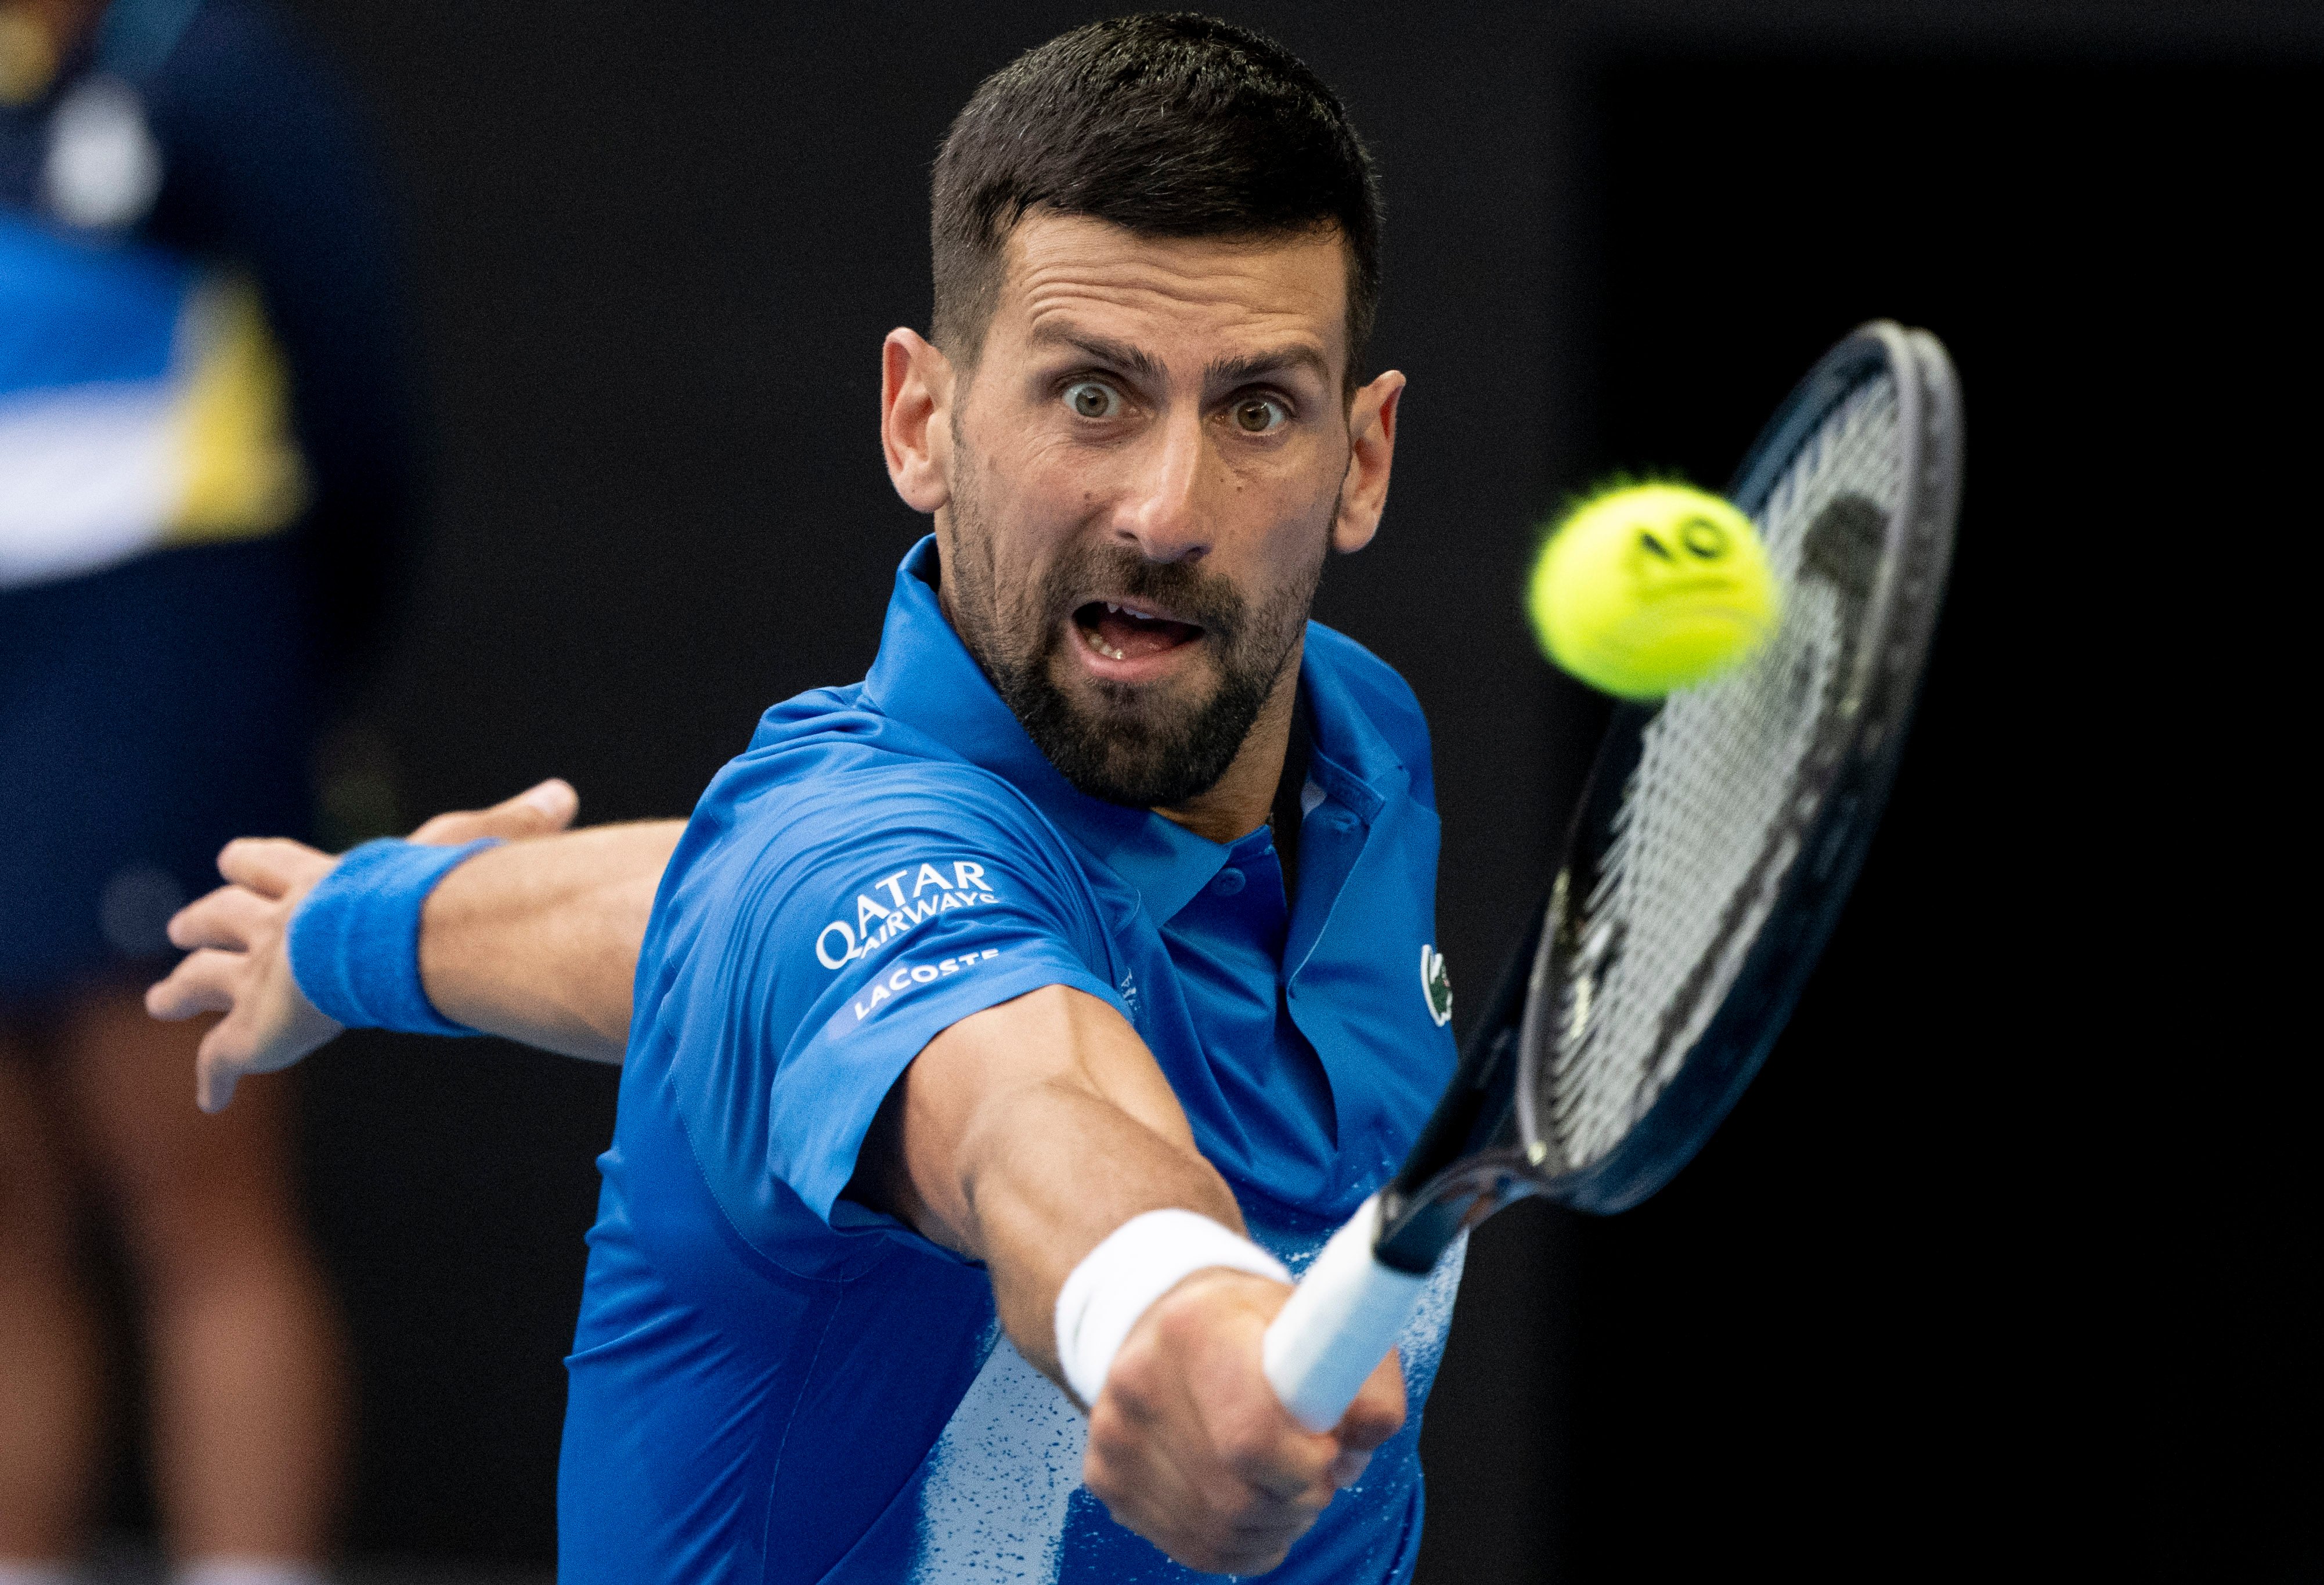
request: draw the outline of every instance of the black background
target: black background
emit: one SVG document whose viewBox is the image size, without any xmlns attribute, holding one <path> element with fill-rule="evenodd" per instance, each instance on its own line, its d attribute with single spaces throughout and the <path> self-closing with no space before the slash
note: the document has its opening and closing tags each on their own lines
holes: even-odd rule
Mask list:
<svg viewBox="0 0 2324 1585">
<path fill-rule="evenodd" d="M 2274 1057 L 2238 1055 L 2232 1116 L 2209 1118 L 2185 1055 L 2199 1018 L 2170 987 L 2218 968 L 2179 891 L 2225 841 L 2201 791 L 2269 634 L 2254 576 L 2299 543 L 2236 479 L 2302 468 L 2295 331 L 2312 311 L 2300 211 L 2314 200 L 2319 26 L 2301 7 L 1248 5 L 1228 14 L 1278 34 L 1340 89 L 1382 164 L 1390 209 L 1378 362 L 1411 376 L 1394 492 L 1381 539 L 1328 575 L 1320 612 L 1402 669 L 1431 713 L 1445 829 L 1440 937 L 1471 1011 L 1542 883 L 1599 707 L 1532 656 L 1514 597 L 1536 522 L 1563 494 L 1620 465 L 1723 480 L 1767 411 L 1826 344 L 1876 313 L 1932 327 L 1953 346 L 1969 395 L 1969 482 L 1954 588 L 1895 807 L 1837 940 L 1763 1078 L 1696 1165 L 1655 1203 L 1609 1223 L 1521 1206 L 1480 1233 L 1423 1443 L 1432 1481 L 1424 1580 L 1649 1580 L 1746 1564 L 1820 1574 L 2126 1555 L 2291 1579 L 2315 1563 L 2299 1466 L 2270 1456 L 2313 1379 L 2292 1316 L 2313 1248 L 2292 1221 L 2305 1156 L 2224 1143 L 2287 1113 Z M 595 820 L 681 813 L 770 701 L 862 671 L 898 558 L 922 528 L 886 485 L 874 436 L 879 336 L 927 319 L 926 167 L 947 121 L 985 71 L 1097 10 L 1075 5 L 477 5 L 300 0 L 375 112 L 401 183 L 435 466 L 428 564 L 400 648 L 365 708 L 410 818 L 566 775 Z M 613 1074 L 501 1046 L 350 1036 L 307 1074 L 314 1216 L 355 1324 L 365 1416 L 351 1544 L 527 1562 L 549 1560 L 562 1378 Z"/>
</svg>

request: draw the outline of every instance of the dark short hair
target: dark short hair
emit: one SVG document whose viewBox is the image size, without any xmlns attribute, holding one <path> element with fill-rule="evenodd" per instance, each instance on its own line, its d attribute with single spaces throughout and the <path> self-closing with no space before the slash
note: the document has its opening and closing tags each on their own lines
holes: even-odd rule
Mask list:
<svg viewBox="0 0 2324 1585">
<path fill-rule="evenodd" d="M 954 358 L 973 364 L 997 301 L 1006 239 L 1031 209 L 1093 217 L 1151 237 L 1280 236 L 1335 228 L 1347 251 L 1347 380 L 1352 388 L 1379 303 L 1379 198 L 1372 163 L 1336 96 L 1289 51 L 1259 34 L 1196 13 L 1123 17 L 1084 25 L 1034 49 L 984 80 L 952 124 L 936 161 L 932 189 L 935 340 Z"/>
</svg>

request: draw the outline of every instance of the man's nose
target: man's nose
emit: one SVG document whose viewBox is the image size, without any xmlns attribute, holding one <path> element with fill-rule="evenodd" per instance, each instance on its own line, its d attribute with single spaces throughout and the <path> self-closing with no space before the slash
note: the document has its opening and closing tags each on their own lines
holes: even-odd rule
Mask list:
<svg viewBox="0 0 2324 1585">
<path fill-rule="evenodd" d="M 1144 558 L 1163 563 L 1197 558 L 1209 550 L 1213 514 L 1202 509 L 1208 459 L 1199 412 L 1173 415 L 1152 433 L 1134 482 L 1116 521 L 1120 532 L 1136 542 Z"/>
</svg>

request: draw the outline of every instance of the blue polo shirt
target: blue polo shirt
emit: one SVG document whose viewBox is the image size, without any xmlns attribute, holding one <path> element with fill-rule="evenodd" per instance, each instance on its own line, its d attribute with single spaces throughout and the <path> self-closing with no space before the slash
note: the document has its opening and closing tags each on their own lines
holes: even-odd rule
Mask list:
<svg viewBox="0 0 2324 1585">
<path fill-rule="evenodd" d="M 1454 1065 L 1443 1007 L 1428 993 L 1438 836 L 1425 724 L 1408 687 L 1347 638 L 1311 623 L 1301 676 L 1314 732 L 1292 901 L 1266 828 L 1228 845 L 1075 791 L 1037 750 L 940 613 L 934 540 L 923 539 L 899 570 L 879 655 L 865 681 L 779 704 L 704 796 L 662 880 L 638 965 L 632 1029 L 574 1353 L 559 1482 L 560 1578 L 569 1581 L 1084 1582 L 1198 1579 L 1113 1521 L 1080 1483 L 1084 1420 L 1001 1336 L 985 1270 L 842 1197 L 868 1124 L 897 1077 L 931 1037 L 963 1017 L 1047 985 L 1071 985 L 1117 1008 L 1149 1046 L 1256 1237 L 1297 1271 L 1402 1158 Z M 1456 1251 L 1402 1341 L 1410 1418 L 1270 1578 L 1332 1585 L 1406 1580 L 1416 1562 L 1423 1502 L 1416 1440 L 1460 1273 Z"/>
</svg>

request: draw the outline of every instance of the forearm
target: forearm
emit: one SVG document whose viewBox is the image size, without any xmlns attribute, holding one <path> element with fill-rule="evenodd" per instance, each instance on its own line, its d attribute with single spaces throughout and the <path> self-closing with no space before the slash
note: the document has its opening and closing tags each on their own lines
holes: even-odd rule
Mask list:
<svg viewBox="0 0 2324 1585">
<path fill-rule="evenodd" d="M 1394 1358 L 1383 1361 L 1337 1429 L 1315 1435 L 1291 1418 L 1263 1374 L 1264 1332 L 1291 1291 L 1281 1263 L 1249 1241 L 1230 1187 L 1203 1157 L 1167 1079 L 1130 1024 L 1104 999 L 1055 984 L 960 1020 L 927 1044 L 890 1090 L 861 1150 L 849 1197 L 900 1216 L 926 1236 L 985 1262 L 1001 1322 L 1018 1350 L 1090 1410 L 1084 1481 L 1119 1520 L 1187 1565 L 1210 1572 L 1265 1573 L 1402 1423 L 1402 1378 Z"/>
<path fill-rule="evenodd" d="M 619 1064 L 626 1049 L 636 963 L 653 897 L 685 823 L 668 821 L 605 826 L 514 843 L 482 852 L 452 871 L 429 896 L 422 915 L 419 964 L 428 999 L 443 1016 L 475 1028 L 574 1056 Z"/>
<path fill-rule="evenodd" d="M 1243 1225 L 1231 1191 L 1198 1150 L 1177 1100 L 1141 1041 L 1116 1010 L 1081 992 L 1053 986 L 964 1020 L 931 1042 L 895 1086 L 872 1129 L 851 1196 L 897 1215 L 928 1238 L 986 1263 L 1003 1325 L 1020 1351 L 1040 1369 L 1058 1376 L 1054 1318 L 1059 1288 L 1090 1250 L 1127 1221 L 1145 1212 L 1173 1208 L 1193 1210 L 1240 1232 Z"/>
<path fill-rule="evenodd" d="M 1176 1147 L 1111 1103 L 1084 1091 L 1047 1084 L 996 1107 L 989 1138 L 968 1156 L 966 1243 L 988 1265 L 1001 1321 L 1019 1350 L 1038 1368 L 1059 1380 L 1055 1318 L 1059 1291 L 1071 1272 L 1097 1244 L 1130 1219 L 1148 1211 L 1175 1208 L 1195 1211 L 1240 1233 L 1244 1226 L 1231 1192 L 1215 1169 L 1191 1149 Z"/>
</svg>

